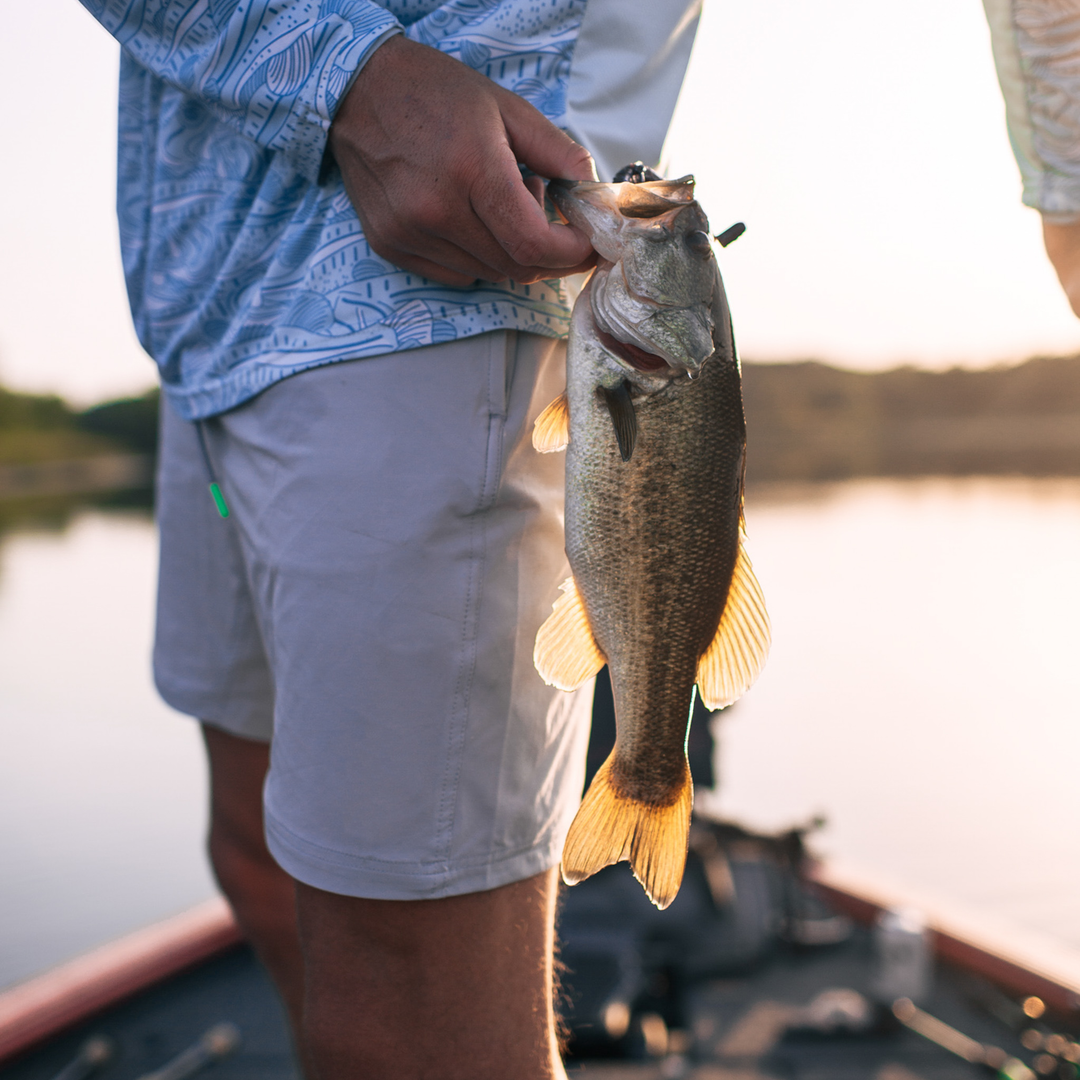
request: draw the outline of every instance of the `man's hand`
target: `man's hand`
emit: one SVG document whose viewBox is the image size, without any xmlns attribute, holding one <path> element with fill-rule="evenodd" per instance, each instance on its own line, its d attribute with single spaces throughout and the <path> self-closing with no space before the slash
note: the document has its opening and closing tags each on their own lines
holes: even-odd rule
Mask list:
<svg viewBox="0 0 1080 1080">
<path fill-rule="evenodd" d="M 1074 313 L 1080 318 L 1080 224 L 1059 225 L 1043 221 L 1044 246 Z"/>
<path fill-rule="evenodd" d="M 575 273 L 590 266 L 595 256 L 585 235 L 567 225 L 549 223 L 540 204 L 540 181 L 523 182 L 518 162 L 545 178 L 596 179 L 591 156 L 527 102 L 449 56 L 398 35 L 377 48 L 340 105 L 330 130 L 329 143 L 370 246 L 382 257 L 399 266 L 445 284 L 464 287 L 479 278 L 495 282 L 509 278 L 523 283 Z"/>
</svg>

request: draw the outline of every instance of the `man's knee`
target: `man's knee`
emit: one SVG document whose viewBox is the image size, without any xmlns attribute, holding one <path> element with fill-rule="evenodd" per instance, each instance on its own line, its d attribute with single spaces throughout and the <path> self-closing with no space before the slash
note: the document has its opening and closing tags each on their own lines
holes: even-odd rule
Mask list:
<svg viewBox="0 0 1080 1080">
<path fill-rule="evenodd" d="M 425 1075 L 433 1071 L 447 1077 L 517 1076 L 531 1078 L 557 1075 L 552 1006 L 551 946 L 555 888 L 553 871 L 496 889 L 435 900 L 389 901 L 345 897 L 297 883 L 297 904 L 306 977 L 304 1023 L 310 1047 L 324 1074 L 333 1079 L 354 1075 Z"/>
<path fill-rule="evenodd" d="M 269 762 L 269 746 L 265 743 L 240 738 L 204 723 L 202 728 L 210 765 L 210 830 L 208 840 L 209 855 L 219 882 L 229 896 L 249 878 L 274 871 L 281 873 L 266 847 L 262 807 L 262 790 Z"/>
</svg>

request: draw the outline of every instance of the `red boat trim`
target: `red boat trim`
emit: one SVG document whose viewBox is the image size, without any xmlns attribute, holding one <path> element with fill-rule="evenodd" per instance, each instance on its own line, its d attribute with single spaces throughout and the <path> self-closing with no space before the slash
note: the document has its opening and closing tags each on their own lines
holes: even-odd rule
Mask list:
<svg viewBox="0 0 1080 1080">
<path fill-rule="evenodd" d="M 1038 996 L 1054 1014 L 1074 1020 L 1080 1008 L 1080 952 L 1050 941 L 1039 940 L 1019 929 L 1013 936 L 1002 926 L 983 927 L 980 920 L 971 915 L 916 896 L 894 892 L 860 875 L 821 864 L 813 869 L 811 876 L 816 888 L 833 907 L 861 923 L 870 924 L 882 909 L 908 905 L 922 908 L 932 931 L 934 953 L 944 962 L 981 976 L 1016 998 Z"/>
<path fill-rule="evenodd" d="M 64 1030 L 168 978 L 236 946 L 244 939 L 226 902 L 217 897 L 179 915 L 126 936 L 0 994 L 0 1065 Z M 964 927 L 964 920 L 913 900 L 927 910 L 934 935 L 934 950 L 943 961 L 981 975 L 1016 997 L 1037 995 L 1057 1014 L 1074 1018 L 1080 1006 L 1080 953 L 1056 949 L 1050 958 L 1035 956 L 1023 941 Z M 860 922 L 870 923 L 882 909 L 912 903 L 913 898 L 832 866 L 818 865 L 811 874 L 816 887 L 833 906 Z"/>
<path fill-rule="evenodd" d="M 45 1040 L 147 988 L 239 944 L 244 939 L 226 902 L 219 896 L 181 914 L 135 932 L 0 993 L 0 1065 Z"/>
</svg>

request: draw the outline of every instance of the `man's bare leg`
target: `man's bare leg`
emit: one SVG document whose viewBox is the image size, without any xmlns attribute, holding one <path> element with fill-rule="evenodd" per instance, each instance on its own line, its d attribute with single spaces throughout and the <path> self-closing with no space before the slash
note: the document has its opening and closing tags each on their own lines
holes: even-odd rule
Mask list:
<svg viewBox="0 0 1080 1080">
<path fill-rule="evenodd" d="M 210 763 L 211 819 L 208 849 L 217 881 L 232 907 L 240 925 L 274 981 L 288 1011 L 295 1038 L 300 1036 L 303 989 L 303 967 L 299 944 L 293 879 L 276 864 L 265 844 L 261 795 L 269 761 L 269 744 L 240 738 L 205 724 L 202 729 Z"/>
<path fill-rule="evenodd" d="M 553 1011 L 553 932 L 556 886 L 554 870 L 494 890 L 435 900 L 388 901 L 351 898 L 297 884 L 297 902 L 306 975 L 304 1018 L 305 1042 L 318 1080 L 565 1080 L 556 1042 Z"/>
</svg>

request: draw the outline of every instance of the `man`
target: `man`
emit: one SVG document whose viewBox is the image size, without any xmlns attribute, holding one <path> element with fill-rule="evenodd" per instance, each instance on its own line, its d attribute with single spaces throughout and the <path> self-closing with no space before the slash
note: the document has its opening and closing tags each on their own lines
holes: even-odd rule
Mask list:
<svg viewBox="0 0 1080 1080">
<path fill-rule="evenodd" d="M 1075 314 L 1080 318 L 1080 66 L 1080 12 L 1076 4 L 1062 0 L 983 0 L 990 27 L 994 57 L 1005 101 L 1010 140 L 1023 178 L 1023 203 L 1040 211 L 1045 248 Z"/>
<path fill-rule="evenodd" d="M 154 675 L 166 701 L 202 721 L 211 770 L 211 856 L 219 882 L 282 992 L 311 1077 L 537 1078 L 561 1076 L 551 1007 L 555 865 L 581 790 L 589 699 L 545 688 L 531 666 L 532 641 L 566 574 L 561 532 L 561 461 L 530 450 L 531 421 L 560 390 L 568 302 L 559 278 L 591 265 L 586 238 L 543 214 L 540 177 L 591 178 L 594 152 L 604 177 L 635 158 L 657 161 L 698 20 L 696 0 L 446 0 L 82 0 L 122 45 L 119 208 L 128 289 L 139 337 L 160 366 L 165 397 L 159 501 L 162 554 Z M 205 488 L 214 481 L 224 494 L 220 517 Z"/>
</svg>

